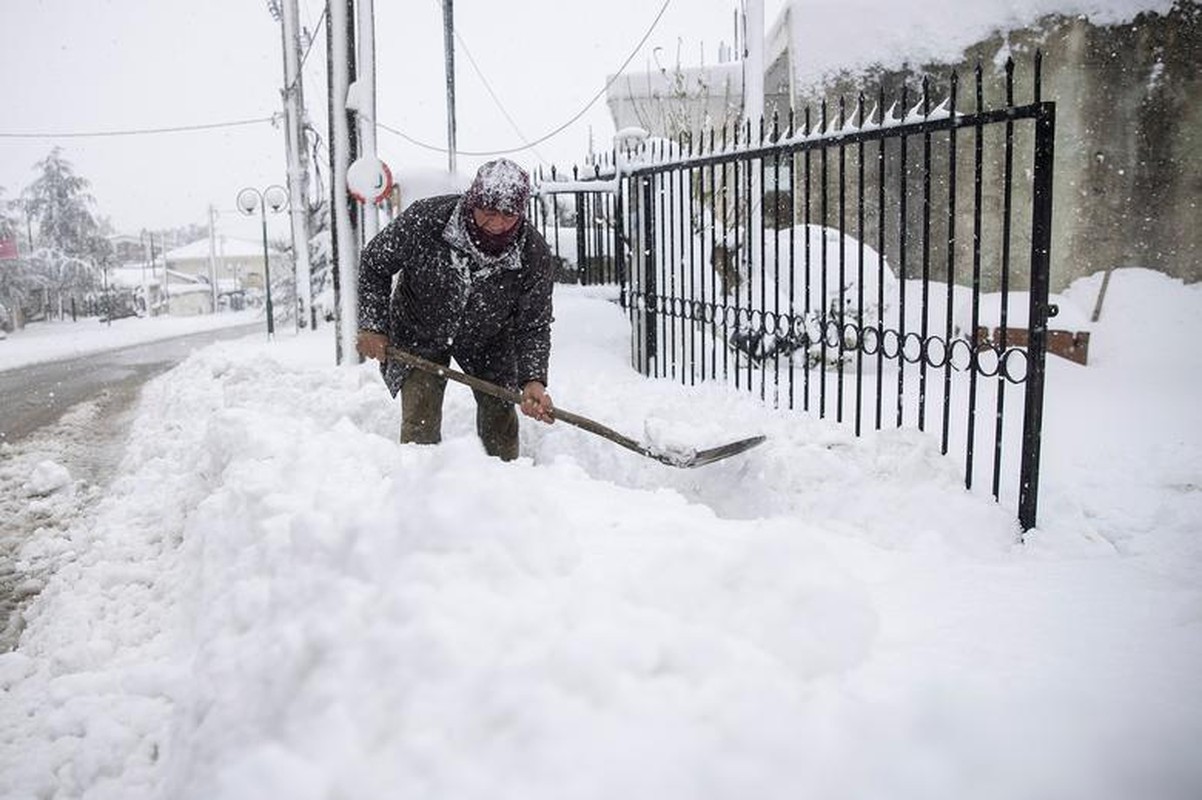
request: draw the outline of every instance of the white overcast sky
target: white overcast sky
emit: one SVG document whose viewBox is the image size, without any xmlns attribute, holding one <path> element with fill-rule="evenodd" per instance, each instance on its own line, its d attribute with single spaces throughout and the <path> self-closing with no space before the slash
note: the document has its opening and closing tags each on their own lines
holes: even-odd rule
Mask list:
<svg viewBox="0 0 1202 800">
<path fill-rule="evenodd" d="M 4 0 L 0 5 L 0 72 L 5 88 L 0 133 L 56 133 L 110 131 L 201 124 L 266 117 L 279 110 L 282 75 L 280 29 L 261 0 Z M 283 130 L 263 124 L 212 131 L 98 138 L 0 139 L 0 184 L 10 200 L 35 178 L 32 166 L 57 144 L 91 186 L 99 211 L 124 232 L 205 221 L 210 203 L 222 212 L 220 226 L 235 236 L 247 229 L 234 210 L 234 198 L 240 187 L 284 182 Z M 550 131 L 582 109 L 638 43 L 660 8 L 659 0 L 551 1 L 498 3 L 487 0 L 455 0 L 458 32 L 503 105 L 529 141 Z M 379 115 L 381 122 L 424 141 L 444 146 L 446 133 L 442 15 L 439 0 L 376 1 Z M 674 0 L 630 69 L 645 69 L 658 46 L 663 63 L 674 63 L 679 46 L 683 64 L 698 64 L 704 42 L 706 62 L 715 62 L 719 41 L 731 42 L 737 0 Z M 488 94 L 461 47 L 457 47 L 457 109 L 460 150 L 491 150 L 521 145 L 522 141 Z M 562 164 L 584 155 L 590 124 L 601 146 L 613 133 L 603 99 L 580 121 L 554 140 L 512 158 L 533 167 L 541 158 Z M 324 28 L 306 63 L 306 99 L 311 120 L 324 133 L 326 125 Z M 446 155 L 422 150 L 380 130 L 379 153 L 392 166 L 446 166 Z M 319 0 L 300 0 L 302 25 L 314 30 L 324 5 Z M 784 0 L 768 0 L 768 26 Z M 478 160 L 463 158 L 460 169 L 471 169 Z M 273 229 L 283 230 L 283 214 Z"/>
</svg>

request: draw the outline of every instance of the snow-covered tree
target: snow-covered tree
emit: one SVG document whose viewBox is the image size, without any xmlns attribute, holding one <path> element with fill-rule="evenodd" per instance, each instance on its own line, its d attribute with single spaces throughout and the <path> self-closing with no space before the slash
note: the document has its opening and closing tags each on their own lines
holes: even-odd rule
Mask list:
<svg viewBox="0 0 1202 800">
<path fill-rule="evenodd" d="M 22 310 L 36 284 L 29 272 L 28 265 L 21 259 L 0 261 L 0 330 L 8 332 L 23 322 Z M 0 239 L 16 238 L 18 227 L 17 219 L 14 211 L 17 202 L 4 199 L 4 188 L 0 186 Z"/>
<path fill-rule="evenodd" d="M 88 192 L 89 182 L 75 173 L 73 166 L 62 155 L 61 148 L 55 147 L 47 157 L 34 166 L 40 176 L 22 192 L 22 204 L 27 215 L 37 228 L 39 247 L 56 250 L 67 256 L 73 256 L 102 262 L 107 258 L 109 251 L 101 226 L 92 211 L 94 200 Z"/>
</svg>

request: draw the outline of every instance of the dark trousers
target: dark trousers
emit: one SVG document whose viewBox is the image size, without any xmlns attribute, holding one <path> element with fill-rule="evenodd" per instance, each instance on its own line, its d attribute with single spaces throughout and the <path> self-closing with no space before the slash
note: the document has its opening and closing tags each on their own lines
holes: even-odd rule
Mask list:
<svg viewBox="0 0 1202 800">
<path fill-rule="evenodd" d="M 436 444 L 441 441 L 442 410 L 446 379 L 415 368 L 405 379 L 400 390 L 402 409 L 401 443 Z M 473 390 L 477 406 L 476 421 L 477 432 L 488 454 L 506 461 L 515 460 L 518 455 L 518 422 L 516 410 L 512 404 Z"/>
</svg>

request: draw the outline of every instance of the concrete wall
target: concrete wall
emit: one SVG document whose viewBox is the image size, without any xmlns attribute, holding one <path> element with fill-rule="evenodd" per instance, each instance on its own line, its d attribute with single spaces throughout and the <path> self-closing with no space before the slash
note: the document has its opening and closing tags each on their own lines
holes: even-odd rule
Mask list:
<svg viewBox="0 0 1202 800">
<path fill-rule="evenodd" d="M 1045 95 L 1057 101 L 1056 260 L 1064 277 L 1075 277 L 1113 266 L 1146 266 L 1192 282 L 1202 280 L 1202 8 L 1195 2 L 1181 3 L 1166 17 L 1143 15 L 1128 26 L 1102 29 L 1079 20 L 1059 20 L 1049 24 L 1045 45 Z"/>
<path fill-rule="evenodd" d="M 982 64 L 986 109 L 1004 103 L 1006 56 L 1016 59 L 1015 103 L 1022 106 L 1034 100 L 1033 56 L 1037 48 L 1043 51 L 1042 98 L 1057 103 L 1052 259 L 1052 290 L 1062 289 L 1075 278 L 1113 267 L 1142 265 L 1188 281 L 1202 280 L 1202 11 L 1197 0 L 1181 0 L 1168 16 L 1144 14 L 1128 25 L 1101 28 L 1079 18 L 1049 17 L 1032 28 L 993 37 L 970 48 L 960 63 L 845 75 L 797 99 L 797 109 L 810 104 L 815 119 L 824 96 L 831 116 L 841 95 L 853 109 L 859 92 L 867 92 L 869 109 L 883 86 L 887 105 L 907 87 L 910 106 L 918 102 L 923 75 L 931 81 L 932 106 L 948 95 L 951 72 L 960 75 L 957 109 L 975 111 L 973 70 Z M 924 255 L 924 137 L 912 137 L 906 142 L 907 176 L 900 175 L 900 142 L 892 141 L 885 147 L 885 253 L 895 267 L 901 259 L 897 211 L 903 194 L 906 200 L 907 275 L 916 276 Z M 984 134 L 982 268 L 985 289 L 996 289 L 1001 277 L 1005 126 L 992 126 Z M 1025 288 L 1029 248 L 1033 125 L 1017 122 L 1013 128 L 1013 186 L 1010 247 L 1015 273 L 1010 276 L 1012 288 Z M 951 261 L 957 282 L 966 282 L 972 263 L 974 132 L 966 128 L 956 135 L 955 254 Z M 947 273 L 949 136 L 941 134 L 930 137 L 932 173 L 930 216 L 925 256 L 933 278 Z M 870 143 L 864 159 L 867 175 L 865 242 L 877 244 L 876 208 L 877 152 Z M 854 177 L 859 153 L 827 151 L 828 168 L 842 155 Z M 816 221 L 823 191 L 812 185 L 810 192 L 811 221 Z M 826 188 L 828 212 L 836 206 L 837 183 Z M 799 185 L 795 197 L 801 217 L 806 191 Z M 854 216 L 844 227 L 855 234 Z M 820 155 L 811 155 L 815 175 Z"/>
</svg>

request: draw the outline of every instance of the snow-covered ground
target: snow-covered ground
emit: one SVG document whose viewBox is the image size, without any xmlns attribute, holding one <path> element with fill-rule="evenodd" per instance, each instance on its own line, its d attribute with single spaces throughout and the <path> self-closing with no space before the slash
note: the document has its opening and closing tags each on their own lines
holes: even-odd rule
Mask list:
<svg viewBox="0 0 1202 800">
<path fill-rule="evenodd" d="M 475 437 L 470 393 L 451 386 L 441 447 L 397 446 L 398 412 L 371 366 L 331 367 L 327 332 L 213 345 L 146 387 L 119 474 L 87 517 L 27 542 L 19 566 L 44 577 L 17 650 L 0 657 L 0 797 L 135 798 L 799 798 L 1193 799 L 1202 790 L 1202 439 L 1196 407 L 1202 383 L 1202 290 L 1140 269 L 1115 273 L 1086 367 L 1050 358 L 1040 526 L 1021 543 L 1013 509 L 963 489 L 958 460 L 939 455 L 935 436 L 895 429 L 855 438 L 847 426 L 769 407 L 729 388 L 646 380 L 629 369 L 626 318 L 601 290 L 559 289 L 551 385 L 557 403 L 634 435 L 705 446 L 759 431 L 769 442 L 743 456 L 698 470 L 672 470 L 568 426 L 522 423 L 523 459 L 508 465 L 485 457 Z M 28 479 L 30 502 L 50 502 L 73 484 L 47 465 Z M 1097 275 L 1072 287 L 1088 308 Z"/>
<path fill-rule="evenodd" d="M 0 371 L 30 364 L 63 359 L 209 330 L 246 324 L 265 319 L 262 309 L 248 309 L 237 312 L 188 316 L 131 317 L 114 320 L 110 323 L 100 322 L 95 318 L 80 318 L 76 320 L 55 320 L 32 323 L 0 339 Z"/>
</svg>

